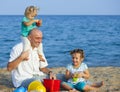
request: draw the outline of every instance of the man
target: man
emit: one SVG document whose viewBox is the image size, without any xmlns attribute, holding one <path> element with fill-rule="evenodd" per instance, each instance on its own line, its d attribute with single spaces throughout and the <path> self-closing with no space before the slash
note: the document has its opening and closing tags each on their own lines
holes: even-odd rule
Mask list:
<svg viewBox="0 0 120 92">
<path fill-rule="evenodd" d="M 11 71 L 12 77 L 12 81 L 14 86 L 16 87 L 25 86 L 23 87 L 28 87 L 29 83 L 35 80 L 39 80 L 42 81 L 44 77 L 45 79 L 47 75 L 45 75 L 50 73 L 50 78 L 54 75 L 53 74 L 49 72 L 52 72 L 47 68 L 46 68 L 48 65 L 47 61 L 44 55 L 42 45 L 42 32 L 39 30 L 35 28 L 32 30 L 31 31 L 28 37 L 29 42 L 30 40 L 31 45 L 31 49 L 25 52 L 23 52 L 23 44 L 22 42 L 14 46 L 10 54 L 10 59 L 9 59 L 7 67 L 8 71 Z M 45 62 L 43 62 L 39 61 L 38 53 L 37 52 L 37 48 L 40 44 L 41 46 L 40 50 L 41 48 L 42 55 L 45 60 Z"/>
</svg>

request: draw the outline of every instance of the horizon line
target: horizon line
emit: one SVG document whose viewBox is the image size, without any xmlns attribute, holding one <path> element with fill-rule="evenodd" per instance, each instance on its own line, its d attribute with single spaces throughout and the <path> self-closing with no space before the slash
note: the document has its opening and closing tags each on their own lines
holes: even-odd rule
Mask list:
<svg viewBox="0 0 120 92">
<path fill-rule="evenodd" d="M 120 14 L 40 14 L 42 15 L 39 14 L 38 16 L 120 16 Z M 12 16 L 12 15 L 25 16 L 22 14 L 0 14 L 0 16 L 7 16 L 5 15 L 9 16 L 7 15 Z"/>
</svg>

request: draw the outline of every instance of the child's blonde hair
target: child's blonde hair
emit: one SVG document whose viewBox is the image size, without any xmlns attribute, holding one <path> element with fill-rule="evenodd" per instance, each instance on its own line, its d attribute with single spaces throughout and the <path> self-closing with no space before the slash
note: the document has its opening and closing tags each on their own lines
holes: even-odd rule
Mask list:
<svg viewBox="0 0 120 92">
<path fill-rule="evenodd" d="M 70 54 L 72 55 L 76 53 L 79 53 L 82 59 L 83 57 L 84 59 L 84 51 L 81 49 L 75 49 L 71 51 Z"/>
<path fill-rule="evenodd" d="M 27 16 L 35 11 L 38 11 L 40 9 L 34 6 L 28 6 L 25 10 L 25 11 L 24 15 Z"/>
</svg>

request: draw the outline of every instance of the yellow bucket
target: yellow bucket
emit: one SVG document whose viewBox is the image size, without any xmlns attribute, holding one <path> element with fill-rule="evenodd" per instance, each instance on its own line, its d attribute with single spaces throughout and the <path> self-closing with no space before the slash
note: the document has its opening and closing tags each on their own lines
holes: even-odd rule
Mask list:
<svg viewBox="0 0 120 92">
<path fill-rule="evenodd" d="M 36 80 L 36 81 L 31 82 L 28 87 L 28 92 L 46 92 L 46 89 L 41 82 Z"/>
</svg>

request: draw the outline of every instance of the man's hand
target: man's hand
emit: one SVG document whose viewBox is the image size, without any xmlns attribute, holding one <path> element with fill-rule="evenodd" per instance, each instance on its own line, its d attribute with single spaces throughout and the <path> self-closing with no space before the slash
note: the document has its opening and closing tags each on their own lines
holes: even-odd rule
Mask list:
<svg viewBox="0 0 120 92">
<path fill-rule="evenodd" d="M 55 81 L 56 77 L 56 74 L 55 74 L 52 72 L 50 72 L 49 75 L 50 79 L 54 79 Z"/>
</svg>

